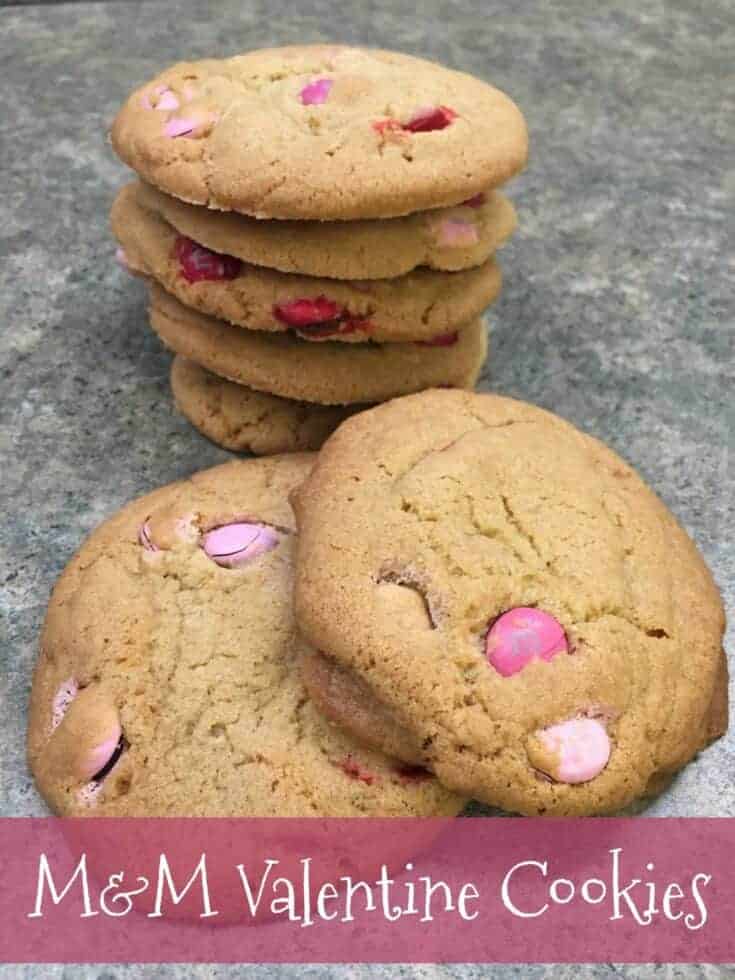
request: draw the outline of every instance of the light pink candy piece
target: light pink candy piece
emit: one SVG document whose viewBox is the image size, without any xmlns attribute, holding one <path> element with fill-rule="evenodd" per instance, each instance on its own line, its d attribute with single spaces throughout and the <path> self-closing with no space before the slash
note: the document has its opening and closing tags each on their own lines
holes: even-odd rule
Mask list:
<svg viewBox="0 0 735 980">
<path fill-rule="evenodd" d="M 332 79 L 326 78 L 320 78 L 311 82 L 302 89 L 300 93 L 300 98 L 303 105 L 316 105 L 326 103 L 334 83 Z"/>
<path fill-rule="evenodd" d="M 79 691 L 78 682 L 73 678 L 69 678 L 59 686 L 52 703 L 52 715 L 51 730 L 52 732 L 56 729 L 63 719 L 70 705 L 75 698 Z"/>
<path fill-rule="evenodd" d="M 473 245 L 477 243 L 479 239 L 478 231 L 476 227 L 473 223 L 460 219 L 451 219 L 449 218 L 442 221 L 439 226 L 438 233 L 438 242 L 443 245 L 455 247 L 464 247 Z"/>
<path fill-rule="evenodd" d="M 91 779 L 105 767 L 115 752 L 119 743 L 122 732 L 120 725 L 116 724 L 109 736 L 97 745 L 90 749 L 80 767 L 79 774 L 83 779 Z"/>
<path fill-rule="evenodd" d="M 210 531 L 205 535 L 202 546 L 207 556 L 220 566 L 232 568 L 251 560 L 275 548 L 279 542 L 279 535 L 266 525 L 242 522 L 222 526 Z"/>
<path fill-rule="evenodd" d="M 173 117 L 165 123 L 163 129 L 164 135 L 171 138 L 175 138 L 192 134 L 198 123 L 194 120 L 177 117 Z"/>
<path fill-rule="evenodd" d="M 155 108 L 158 111 L 172 111 L 178 109 L 180 105 L 179 99 L 171 89 L 165 89 L 160 95 L 156 103 Z"/>
<path fill-rule="evenodd" d="M 117 247 L 115 254 L 115 259 L 118 264 L 127 271 L 130 271 L 130 268 L 125 251 L 122 247 Z"/>
<path fill-rule="evenodd" d="M 138 538 L 139 543 L 143 546 L 146 551 L 153 552 L 160 551 L 154 543 L 151 536 L 149 524 L 147 520 L 139 529 Z"/>
<path fill-rule="evenodd" d="M 583 783 L 596 777 L 607 765 L 611 751 L 610 739 L 604 726 L 599 720 L 591 718 L 576 718 L 557 724 L 539 732 L 538 737 L 548 751 L 558 755 L 559 761 L 555 772 L 549 773 L 556 781 L 570 784 Z"/>
<path fill-rule="evenodd" d="M 563 629 L 554 617 L 538 609 L 530 607 L 517 607 L 501 615 L 493 624 L 486 636 L 486 655 L 489 662 L 502 676 L 507 677 L 519 672 L 533 660 L 550 661 L 556 654 L 568 652 L 568 643 Z"/>
</svg>

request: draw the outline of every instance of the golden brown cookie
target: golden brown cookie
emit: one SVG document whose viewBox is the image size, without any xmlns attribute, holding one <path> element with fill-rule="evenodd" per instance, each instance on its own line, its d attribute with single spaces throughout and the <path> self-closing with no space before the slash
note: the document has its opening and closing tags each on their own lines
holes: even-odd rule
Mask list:
<svg viewBox="0 0 735 980">
<path fill-rule="evenodd" d="M 487 347 L 487 331 L 480 319 L 466 326 L 441 346 L 421 344 L 375 344 L 345 345 L 337 343 L 311 344 L 289 334 L 268 334 L 244 330 L 199 313 L 184 306 L 158 286 L 151 287 L 150 324 L 166 346 L 223 378 L 285 398 L 327 405 L 360 404 L 381 401 L 409 392 L 437 385 L 472 388 L 484 363 Z"/>
<path fill-rule="evenodd" d="M 454 205 L 509 179 L 526 164 L 527 131 L 520 111 L 506 95 L 481 80 L 405 54 L 335 45 L 312 45 L 254 51 L 231 58 L 174 64 L 131 94 L 112 125 L 112 144 L 119 156 L 150 183 L 183 201 L 270 218 L 332 220 L 392 217 L 430 208 Z"/>
<path fill-rule="evenodd" d="M 416 780 L 397 763 L 362 746 L 327 723 L 314 708 L 298 678 L 291 600 L 295 530 L 287 496 L 309 471 L 312 457 L 295 454 L 263 460 L 234 461 L 158 490 L 130 504 L 94 531 L 59 579 L 49 605 L 32 689 L 28 741 L 30 765 L 42 794 L 55 812 L 66 815 L 249 816 L 451 815 L 459 811 L 463 801 L 430 778 Z"/>
<path fill-rule="evenodd" d="M 237 257 L 244 262 L 289 273 L 339 279 L 377 279 L 401 276 L 420 266 L 447 271 L 455 271 L 483 264 L 517 227 L 515 209 L 509 200 L 497 191 L 481 195 L 457 207 L 420 212 L 397 219 L 338 222 L 261 220 L 233 212 L 224 213 L 185 203 L 146 184 L 139 184 L 135 197 L 142 207 L 159 216 L 180 234 L 216 253 Z"/>
<path fill-rule="evenodd" d="M 497 297 L 502 282 L 499 267 L 492 258 L 476 268 L 450 273 L 421 268 L 396 279 L 347 281 L 292 275 L 257 266 L 245 265 L 235 257 L 216 254 L 181 236 L 161 216 L 143 207 L 138 201 L 138 184 L 123 188 L 113 205 L 110 222 L 131 270 L 149 276 L 186 305 L 248 329 L 269 332 L 295 332 L 304 339 L 367 342 L 395 342 L 439 339 L 477 316 Z"/>
<path fill-rule="evenodd" d="M 543 814 L 592 814 L 620 810 L 681 767 L 723 729 L 726 696 L 722 602 L 709 572 L 691 539 L 637 474 L 612 451 L 547 411 L 498 396 L 433 390 L 400 399 L 347 420 L 322 448 L 316 467 L 294 499 L 300 535 L 296 596 L 297 621 L 307 641 L 358 677 L 421 748 L 423 762 L 450 788 L 514 812 Z"/>
<path fill-rule="evenodd" d="M 202 434 L 221 447 L 233 451 L 265 455 L 316 450 L 333 430 L 351 413 L 351 409 L 290 400 L 258 391 L 227 380 L 209 372 L 194 362 L 176 355 L 171 368 L 171 386 L 177 408 Z"/>
</svg>

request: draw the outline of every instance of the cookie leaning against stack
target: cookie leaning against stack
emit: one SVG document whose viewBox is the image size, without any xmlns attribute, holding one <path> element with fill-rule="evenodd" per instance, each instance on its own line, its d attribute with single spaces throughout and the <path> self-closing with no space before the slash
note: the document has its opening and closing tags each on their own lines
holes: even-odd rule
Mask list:
<svg viewBox="0 0 735 980">
<path fill-rule="evenodd" d="M 316 448 L 327 431 L 354 408 L 324 410 L 323 406 L 359 406 L 435 386 L 473 387 L 486 355 L 485 327 L 478 318 L 499 293 L 502 279 L 493 254 L 515 229 L 515 209 L 496 189 L 524 166 L 527 150 L 525 125 L 519 110 L 503 93 L 477 79 L 407 55 L 339 46 L 307 46 L 258 51 L 232 58 L 174 65 L 130 95 L 111 129 L 113 147 L 143 180 L 122 189 L 112 208 L 112 225 L 128 269 L 152 280 L 151 322 L 168 347 L 214 374 L 252 390 L 228 401 L 228 418 L 219 417 L 216 398 L 202 411 L 203 376 L 179 368 L 173 380 L 178 407 L 207 435 L 231 447 L 243 445 L 256 452 Z"/>
<path fill-rule="evenodd" d="M 548 412 L 511 399 L 456 391 L 429 391 L 384 404 L 348 420 L 325 442 L 312 473 L 293 498 L 299 533 L 295 602 L 298 626 L 311 646 L 302 663 L 305 685 L 324 713 L 360 739 L 410 763 L 426 766 L 450 789 L 508 810 L 527 814 L 580 815 L 612 812 L 661 789 L 672 775 L 727 729 L 727 664 L 723 648 L 724 614 L 719 592 L 694 544 L 663 504 L 626 463 L 605 446 Z"/>
<path fill-rule="evenodd" d="M 58 581 L 48 609 L 32 689 L 28 735 L 29 761 L 41 793 L 54 811 L 63 815 L 141 816 L 452 816 L 465 802 L 425 772 L 407 768 L 326 723 L 299 682 L 291 601 L 295 528 L 287 496 L 307 475 L 313 459 L 305 453 L 259 460 L 233 461 L 156 491 L 132 503 L 93 532 Z"/>
</svg>

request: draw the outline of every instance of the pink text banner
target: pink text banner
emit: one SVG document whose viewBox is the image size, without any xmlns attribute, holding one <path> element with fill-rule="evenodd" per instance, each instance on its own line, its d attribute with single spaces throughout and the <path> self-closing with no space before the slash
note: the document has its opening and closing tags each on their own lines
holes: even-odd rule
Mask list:
<svg viewBox="0 0 735 980">
<path fill-rule="evenodd" d="M 0 959 L 4 962 L 486 962 L 734 962 L 735 950 L 735 820 L 630 818 L 570 820 L 471 818 L 451 820 L 392 819 L 96 819 L 70 820 L 17 818 L 0 820 Z"/>
</svg>

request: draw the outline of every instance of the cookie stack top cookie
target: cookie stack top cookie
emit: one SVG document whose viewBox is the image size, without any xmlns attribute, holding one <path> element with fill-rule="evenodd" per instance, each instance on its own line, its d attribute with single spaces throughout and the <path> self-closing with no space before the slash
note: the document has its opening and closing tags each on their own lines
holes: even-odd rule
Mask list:
<svg viewBox="0 0 735 980">
<path fill-rule="evenodd" d="M 336 220 L 387 218 L 460 203 L 507 181 L 526 164 L 527 133 L 521 112 L 503 92 L 471 76 L 401 53 L 330 45 L 317 45 L 256 51 L 227 59 L 177 63 L 131 94 L 113 124 L 112 143 L 120 157 L 150 183 L 180 200 L 222 210 L 232 210 L 262 218 Z"/>
</svg>

